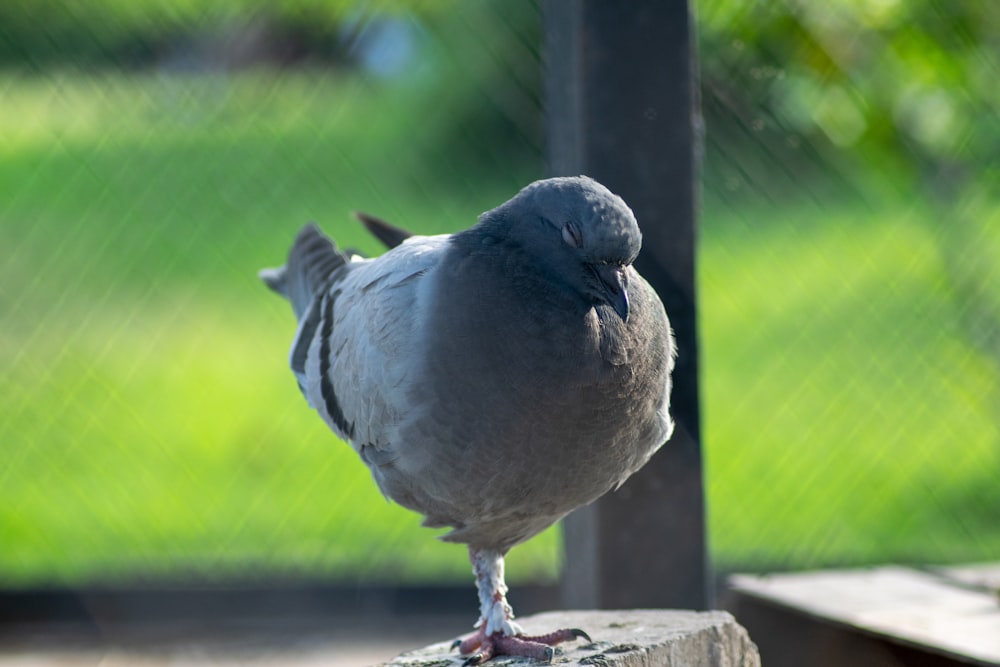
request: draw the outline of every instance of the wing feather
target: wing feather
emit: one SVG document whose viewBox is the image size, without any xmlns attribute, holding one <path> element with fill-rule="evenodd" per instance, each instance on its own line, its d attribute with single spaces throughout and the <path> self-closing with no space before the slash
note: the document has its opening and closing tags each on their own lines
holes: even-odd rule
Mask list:
<svg viewBox="0 0 1000 667">
<path fill-rule="evenodd" d="M 400 444 L 396 436 L 400 419 L 415 407 L 411 403 L 413 376 L 421 352 L 423 319 L 427 311 L 426 277 L 432 273 L 446 247 L 448 236 L 412 237 L 379 258 L 353 262 L 325 291 L 317 296 L 300 324 L 298 337 L 292 347 L 292 362 L 304 357 L 303 372 L 300 382 L 309 401 L 335 433 L 348 442 L 368 461 L 382 461 L 394 458 L 392 449 Z"/>
</svg>

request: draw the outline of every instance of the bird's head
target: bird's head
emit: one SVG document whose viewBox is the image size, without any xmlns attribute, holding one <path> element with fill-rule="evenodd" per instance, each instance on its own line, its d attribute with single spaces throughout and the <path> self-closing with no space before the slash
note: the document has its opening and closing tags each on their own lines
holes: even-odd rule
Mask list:
<svg viewBox="0 0 1000 667">
<path fill-rule="evenodd" d="M 509 236 L 534 256 L 551 273 L 593 305 L 609 304 L 623 321 L 627 321 L 629 312 L 628 287 L 630 267 L 641 247 L 641 234 L 633 213 L 621 198 L 590 177 L 581 176 L 539 180 L 525 187 L 511 200 L 485 215 L 498 214 L 506 223 Z"/>
</svg>

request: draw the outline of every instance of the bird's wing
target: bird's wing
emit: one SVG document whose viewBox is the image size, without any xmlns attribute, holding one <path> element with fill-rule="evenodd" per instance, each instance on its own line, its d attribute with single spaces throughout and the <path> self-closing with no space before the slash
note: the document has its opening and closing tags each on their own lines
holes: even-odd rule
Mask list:
<svg viewBox="0 0 1000 667">
<path fill-rule="evenodd" d="M 448 236 L 413 237 L 379 258 L 353 262 L 314 298 L 310 311 L 302 320 L 292 354 L 294 363 L 296 349 L 304 350 L 301 368 L 297 369 L 301 386 L 308 400 L 335 432 L 354 446 L 369 465 L 384 464 L 395 456 L 396 430 L 401 418 L 411 408 L 413 376 L 419 354 L 421 323 L 427 309 L 427 276 L 433 272 L 447 243 Z M 315 324 L 307 325 L 311 316 Z"/>
</svg>

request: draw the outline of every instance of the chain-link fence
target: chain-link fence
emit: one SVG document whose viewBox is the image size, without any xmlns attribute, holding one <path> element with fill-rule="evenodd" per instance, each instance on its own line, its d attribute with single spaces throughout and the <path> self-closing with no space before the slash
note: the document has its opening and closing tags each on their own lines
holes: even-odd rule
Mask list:
<svg viewBox="0 0 1000 667">
<path fill-rule="evenodd" d="M 791 567 L 878 561 L 928 562 L 995 558 L 1000 552 L 1000 460 L 998 372 L 1000 368 L 1000 218 L 997 159 L 1000 149 L 1000 97 L 991 82 L 1000 74 L 1000 16 L 997 5 L 971 2 L 853 2 L 836 4 L 789 0 L 777 3 L 703 2 L 700 14 L 704 105 L 709 133 L 700 285 L 705 357 L 706 438 L 713 535 L 721 560 Z"/>
<path fill-rule="evenodd" d="M 284 2 L 258 6 L 236 0 L 189 4 L 101 0 L 85 10 L 65 2 L 10 2 L 0 9 L 0 248 L 0 585 L 303 575 L 354 581 L 467 579 L 465 550 L 436 542 L 415 515 L 385 502 L 352 450 L 338 443 L 303 402 L 285 362 L 293 315 L 256 278 L 257 269 L 279 263 L 299 226 L 315 219 L 344 246 L 379 252 L 348 213 L 365 210 L 425 234 L 456 230 L 543 174 L 541 12 L 532 2 L 447 2 L 424 5 Z M 706 470 L 713 557 L 723 567 L 806 567 L 866 562 L 982 560 L 1000 554 L 1000 268 L 1000 189 L 995 157 L 1000 149 L 1000 16 L 992 3 L 872 0 L 838 4 L 796 0 L 761 4 L 711 0 L 697 6 L 707 136 L 699 262 Z M 558 570 L 558 534 L 553 530 L 511 553 L 513 578 L 550 580 Z"/>
</svg>

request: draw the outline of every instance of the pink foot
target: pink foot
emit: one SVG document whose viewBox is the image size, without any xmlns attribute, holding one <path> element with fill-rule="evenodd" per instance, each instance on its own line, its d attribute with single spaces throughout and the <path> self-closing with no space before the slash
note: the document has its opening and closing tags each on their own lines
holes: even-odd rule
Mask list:
<svg viewBox="0 0 1000 667">
<path fill-rule="evenodd" d="M 481 664 L 499 655 L 525 657 L 550 663 L 554 655 L 554 645 L 581 637 L 591 642 L 591 638 L 581 629 L 564 629 L 540 636 L 527 636 L 523 635 L 505 636 L 500 631 L 486 637 L 485 629 L 481 627 L 477 632 L 462 640 L 457 640 L 452 646 L 458 648 L 461 655 L 468 656 L 462 667 L 468 667 Z"/>
</svg>

